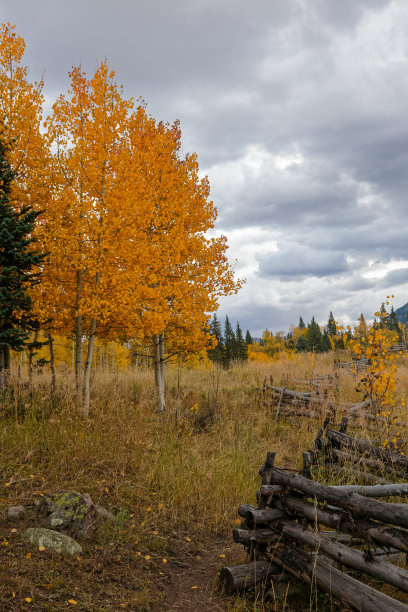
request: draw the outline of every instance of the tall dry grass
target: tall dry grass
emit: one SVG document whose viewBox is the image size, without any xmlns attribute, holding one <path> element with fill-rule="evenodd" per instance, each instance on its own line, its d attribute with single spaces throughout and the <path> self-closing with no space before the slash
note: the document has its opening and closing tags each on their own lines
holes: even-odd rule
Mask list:
<svg viewBox="0 0 408 612">
<path fill-rule="evenodd" d="M 333 354 L 316 356 L 304 355 L 265 364 L 237 364 L 226 371 L 216 367 L 192 369 L 167 368 L 167 410 L 164 416 L 156 414 L 153 371 L 95 372 L 92 382 L 92 404 L 90 417 L 86 420 L 75 408 L 74 381 L 69 372 L 59 372 L 56 395 L 50 398 L 50 382 L 47 373 L 37 375 L 30 387 L 14 373 L 10 388 L 0 400 L 0 509 L 15 503 L 32 503 L 33 497 L 47 491 L 66 489 L 88 492 L 95 501 L 122 516 L 114 537 L 128 542 L 137 534 L 141 549 L 171 550 L 171 534 L 175 529 L 197 542 L 197 550 L 205 546 L 209 533 L 230 534 L 237 518 L 237 506 L 242 503 L 254 503 L 259 482 L 258 469 L 264 461 L 267 451 L 277 451 L 277 466 L 300 469 L 303 451 L 310 449 L 321 423 L 306 418 L 277 422 L 268 407 L 262 404 L 260 391 L 264 378 L 272 376 L 276 386 L 316 373 L 333 374 Z M 337 391 L 330 389 L 329 393 L 340 402 L 360 401 L 355 389 L 357 380 L 354 376 L 340 371 Z M 407 390 L 408 370 L 405 357 L 401 357 L 398 366 L 399 394 Z M 237 599 L 235 610 L 246 610 L 246 600 Z M 362 420 L 357 426 L 361 435 L 368 435 Z M 160 539 L 151 537 L 152 527 L 160 533 Z"/>
</svg>

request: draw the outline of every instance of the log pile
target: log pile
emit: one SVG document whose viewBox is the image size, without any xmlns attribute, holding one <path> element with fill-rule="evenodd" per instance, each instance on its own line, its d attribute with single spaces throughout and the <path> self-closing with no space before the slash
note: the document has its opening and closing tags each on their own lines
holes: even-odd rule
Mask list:
<svg viewBox="0 0 408 612">
<path fill-rule="evenodd" d="M 393 479 L 408 479 L 408 456 L 376 446 L 367 440 L 352 437 L 346 434 L 348 419 L 344 416 L 338 431 L 326 428 L 329 422 L 327 418 L 322 428 L 319 432 L 311 451 L 304 454 L 304 460 L 303 475 L 310 475 L 309 465 L 324 465 L 332 471 L 357 478 L 367 484 L 388 484 Z"/>
<path fill-rule="evenodd" d="M 368 420 L 373 420 L 377 417 L 369 410 L 372 408 L 370 400 L 366 400 L 358 403 L 348 403 L 340 404 L 327 400 L 327 393 L 320 394 L 313 391 L 295 391 L 284 386 L 280 387 L 274 386 L 272 380 L 265 379 L 261 390 L 263 406 L 268 407 L 275 412 L 275 417 L 277 421 L 286 417 L 300 416 L 322 420 L 328 413 L 334 420 L 338 412 L 346 414 L 351 418 L 365 417 Z"/>
<path fill-rule="evenodd" d="M 380 610 L 408 612 L 408 585 L 408 571 L 391 562 L 397 556 L 400 564 L 408 550 L 408 503 L 388 503 L 376 498 L 408 494 L 408 484 L 398 485 L 391 490 L 387 487 L 328 486 L 313 481 L 292 471 L 274 468 L 275 453 L 268 453 L 265 464 L 260 470 L 262 484 L 257 493 L 258 506 L 240 505 L 238 514 L 245 519 L 240 528 L 233 531 L 234 540 L 244 545 L 248 553 L 249 564 L 223 568 L 220 574 L 221 585 L 229 592 L 253 586 L 258 580 L 271 579 L 277 574 L 293 576 L 314 586 L 345 604 L 363 612 L 376 612 Z M 361 573 L 395 587 L 391 596 L 369 586 L 360 580 Z M 356 578 L 345 573 L 345 569 L 351 570 Z"/>
<path fill-rule="evenodd" d="M 350 362 L 346 362 L 334 361 L 334 368 L 346 370 L 350 372 L 355 373 L 363 372 L 370 364 L 370 360 L 363 358 L 358 360 L 354 360 Z"/>
</svg>

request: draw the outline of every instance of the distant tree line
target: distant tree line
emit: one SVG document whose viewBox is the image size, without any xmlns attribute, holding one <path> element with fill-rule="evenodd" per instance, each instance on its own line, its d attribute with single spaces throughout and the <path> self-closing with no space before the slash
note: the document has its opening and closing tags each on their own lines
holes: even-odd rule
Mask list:
<svg viewBox="0 0 408 612">
<path fill-rule="evenodd" d="M 252 344 L 253 340 L 248 329 L 244 338 L 239 322 L 236 323 L 235 333 L 228 317 L 226 316 L 223 333 L 221 323 L 218 319 L 215 313 L 210 321 L 209 328 L 210 334 L 216 339 L 217 345 L 208 351 L 208 356 L 212 361 L 227 367 L 234 361 L 244 361 L 248 359 L 248 345 Z"/>
<path fill-rule="evenodd" d="M 274 334 L 267 329 L 263 332 L 260 341 L 255 341 L 248 330 L 244 339 L 239 322 L 234 333 L 228 317 L 226 317 L 223 334 L 220 322 L 215 314 L 210 323 L 210 332 L 217 342 L 216 347 L 208 351 L 208 355 L 211 360 L 227 367 L 232 361 L 248 359 L 262 361 L 274 358 L 279 354 L 298 352 L 310 352 L 321 353 L 345 349 L 349 346 L 349 341 L 353 338 L 362 339 L 367 333 L 368 327 L 362 313 L 358 319 L 358 323 L 353 330 L 349 327 L 344 328 L 338 325 L 331 310 L 327 322 L 322 326 L 318 324 L 313 316 L 310 322 L 306 325 L 301 315 L 297 326 L 292 326 L 288 333 L 278 332 Z M 399 342 L 405 342 L 404 334 L 406 326 L 399 324 L 393 306 L 388 313 L 383 302 L 373 325 L 398 335 Z"/>
</svg>

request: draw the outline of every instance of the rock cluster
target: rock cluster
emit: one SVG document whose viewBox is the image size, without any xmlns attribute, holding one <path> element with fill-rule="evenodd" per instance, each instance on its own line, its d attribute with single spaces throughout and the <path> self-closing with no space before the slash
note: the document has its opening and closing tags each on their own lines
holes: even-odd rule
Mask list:
<svg viewBox="0 0 408 612">
<path fill-rule="evenodd" d="M 44 495 L 37 507 L 37 516 L 41 526 L 27 529 L 23 532 L 22 537 L 37 546 L 60 553 L 74 555 L 82 553 L 82 547 L 72 538 L 81 538 L 90 539 L 94 533 L 98 515 L 103 518 L 111 520 L 116 519 L 112 513 L 93 502 L 89 494 L 65 491 Z M 23 519 L 25 515 L 25 508 L 20 504 L 7 509 L 6 517 L 8 521 L 15 522 Z"/>
</svg>

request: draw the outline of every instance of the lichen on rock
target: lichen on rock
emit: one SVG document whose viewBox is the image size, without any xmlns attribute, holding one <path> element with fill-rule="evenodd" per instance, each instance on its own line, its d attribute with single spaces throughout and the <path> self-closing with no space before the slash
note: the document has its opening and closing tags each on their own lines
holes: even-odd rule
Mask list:
<svg viewBox="0 0 408 612">
<path fill-rule="evenodd" d="M 83 494 L 75 492 L 61 491 L 52 494 L 44 495 L 38 507 L 37 512 L 38 516 L 42 519 L 42 524 L 46 527 L 66 532 L 72 535 L 86 538 L 90 538 L 94 534 L 97 513 L 96 508 L 89 494 Z"/>
</svg>

